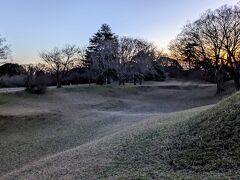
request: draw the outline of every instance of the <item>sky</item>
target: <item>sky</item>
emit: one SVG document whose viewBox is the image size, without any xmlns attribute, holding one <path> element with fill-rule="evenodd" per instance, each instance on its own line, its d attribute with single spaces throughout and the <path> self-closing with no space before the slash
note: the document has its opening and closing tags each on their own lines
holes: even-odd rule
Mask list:
<svg viewBox="0 0 240 180">
<path fill-rule="evenodd" d="M 225 4 L 234 5 L 240 0 L 0 0 L 0 33 L 2 37 L 5 37 L 12 50 L 12 61 L 20 64 L 41 62 L 38 54 L 43 50 L 50 50 L 55 47 L 62 47 L 67 44 L 75 44 L 81 47 L 86 47 L 91 36 L 99 29 L 101 25 L 105 23 L 111 26 L 113 32 L 119 36 L 127 36 L 145 39 L 156 44 L 161 49 L 167 50 L 168 44 L 181 30 L 186 23 L 191 22 L 195 20 L 208 9 L 215 9 Z"/>
</svg>

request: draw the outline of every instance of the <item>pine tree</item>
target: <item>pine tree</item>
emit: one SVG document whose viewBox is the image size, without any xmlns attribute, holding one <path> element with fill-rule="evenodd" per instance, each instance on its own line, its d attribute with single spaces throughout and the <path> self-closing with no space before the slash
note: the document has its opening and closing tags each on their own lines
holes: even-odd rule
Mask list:
<svg viewBox="0 0 240 180">
<path fill-rule="evenodd" d="M 84 65 L 89 68 L 89 73 L 103 83 L 107 78 L 107 82 L 110 83 L 110 75 L 117 61 L 118 43 L 118 37 L 113 33 L 112 32 L 110 26 L 106 24 L 103 24 L 96 34 L 89 40 L 89 45 L 86 51 L 86 58 L 84 62 Z"/>
</svg>

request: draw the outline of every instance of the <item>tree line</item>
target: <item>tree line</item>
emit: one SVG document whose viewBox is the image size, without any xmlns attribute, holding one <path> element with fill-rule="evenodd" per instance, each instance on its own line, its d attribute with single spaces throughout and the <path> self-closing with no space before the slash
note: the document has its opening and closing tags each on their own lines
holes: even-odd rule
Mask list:
<svg viewBox="0 0 240 180">
<path fill-rule="evenodd" d="M 206 80 L 217 83 L 217 93 L 223 92 L 223 81 L 233 78 L 236 90 L 240 90 L 240 8 L 238 5 L 232 6 L 225 5 L 215 10 L 208 10 L 197 20 L 184 26 L 183 30 L 175 39 L 170 42 L 168 55 L 163 54 L 163 52 L 158 50 L 154 44 L 142 39 L 127 37 L 120 37 L 113 33 L 109 25 L 103 24 L 99 30 L 89 39 L 89 45 L 85 48 L 81 48 L 75 45 L 67 45 L 61 48 L 55 48 L 49 51 L 42 51 L 38 56 L 45 62 L 37 65 L 28 64 L 22 66 L 27 77 L 26 83 L 30 88 L 35 87 L 37 83 L 42 82 L 47 78 L 52 80 L 51 85 L 55 83 L 59 89 L 65 81 L 72 82 L 72 79 L 86 83 L 109 84 L 114 81 L 118 81 L 119 85 L 123 85 L 127 82 L 137 83 L 142 84 L 143 80 L 165 80 L 168 74 L 173 74 L 176 79 L 186 71 L 191 73 L 195 71 L 202 71 Z M 11 53 L 9 46 L 6 44 L 5 39 L 0 37 L 0 60 L 4 60 L 8 58 Z"/>
<path fill-rule="evenodd" d="M 89 82 L 95 82 L 98 84 L 110 84 L 114 80 L 119 80 L 119 85 L 123 85 L 127 82 L 132 81 L 136 84 L 137 80 L 141 84 L 143 79 L 147 76 L 152 76 L 153 78 L 163 78 L 163 72 L 159 73 L 159 69 L 161 66 L 157 49 L 153 44 L 140 39 L 125 37 L 119 38 L 112 32 L 110 27 L 107 24 L 103 24 L 99 30 L 89 41 L 89 46 L 84 50 L 79 48 L 79 47 L 68 45 L 62 49 L 56 48 L 49 52 L 46 51 L 41 53 L 40 56 L 55 72 L 57 84 L 58 87 L 61 87 L 61 82 L 65 75 L 67 74 L 68 70 L 74 67 L 79 66 L 85 67 L 87 70 L 86 74 L 87 74 Z"/>
<path fill-rule="evenodd" d="M 28 77 L 26 81 L 27 86 L 35 86 L 36 82 L 40 82 L 38 76 L 50 75 L 55 81 L 58 88 L 62 87 L 62 82 L 72 74 L 75 72 L 75 76 L 79 71 L 83 72 L 85 77 L 89 83 L 105 84 L 109 84 L 114 81 L 118 81 L 119 85 L 123 85 L 127 82 L 133 82 L 135 85 L 138 81 L 141 85 L 144 79 L 148 78 L 151 80 L 164 80 L 164 70 L 160 60 L 162 52 L 157 50 L 157 48 L 154 44 L 138 38 L 122 37 L 120 38 L 113 33 L 109 25 L 103 24 L 99 30 L 90 38 L 88 47 L 84 49 L 76 46 L 77 45 L 66 45 L 61 48 L 56 47 L 50 51 L 46 50 L 42 51 L 39 56 L 43 61 L 44 63 L 33 65 L 34 64 L 23 65 L 24 70 Z M 10 48 L 6 45 L 2 47 L 2 54 L 0 54 L 3 59 L 7 59 Z M 0 43 L 2 43 L 6 40 L 1 39 Z"/>
</svg>

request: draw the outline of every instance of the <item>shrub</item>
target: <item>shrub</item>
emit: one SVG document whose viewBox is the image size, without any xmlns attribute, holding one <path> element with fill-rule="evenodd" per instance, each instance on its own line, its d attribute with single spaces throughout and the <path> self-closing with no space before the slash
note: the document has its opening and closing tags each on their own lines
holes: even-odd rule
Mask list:
<svg viewBox="0 0 240 180">
<path fill-rule="evenodd" d="M 46 80 L 44 74 L 42 73 L 35 73 L 35 74 L 28 76 L 26 82 L 26 88 L 25 90 L 30 93 L 35 94 L 43 94 L 45 93 L 47 88 L 46 84 Z"/>
<path fill-rule="evenodd" d="M 44 94 L 45 93 L 47 88 L 46 87 L 46 86 L 37 85 L 34 85 L 26 87 L 26 89 L 25 90 L 30 93 L 35 94 Z"/>
<path fill-rule="evenodd" d="M 0 86 L 3 87 L 18 87 L 22 86 L 22 88 L 25 84 L 25 82 L 26 76 L 24 75 L 16 75 L 12 76 L 4 75 L 5 76 L 1 76 L 0 79 Z"/>
</svg>

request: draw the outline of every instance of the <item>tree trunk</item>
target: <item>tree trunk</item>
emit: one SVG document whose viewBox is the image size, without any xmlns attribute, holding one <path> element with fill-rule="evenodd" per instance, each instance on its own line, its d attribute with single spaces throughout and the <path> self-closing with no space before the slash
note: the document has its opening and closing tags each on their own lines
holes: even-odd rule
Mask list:
<svg viewBox="0 0 240 180">
<path fill-rule="evenodd" d="M 239 77 L 235 75 L 234 78 L 234 82 L 236 91 L 239 91 L 240 89 L 240 81 Z"/>
<path fill-rule="evenodd" d="M 58 83 L 57 86 L 57 88 L 61 88 L 62 87 L 61 84 Z"/>
<path fill-rule="evenodd" d="M 217 81 L 217 90 L 216 94 L 220 94 L 223 90 L 222 83 L 219 81 Z"/>
<path fill-rule="evenodd" d="M 232 77 L 234 81 L 236 91 L 239 91 L 240 89 L 240 75 L 238 71 L 238 69 L 236 66 L 236 70 L 234 67 L 232 63 L 230 63 L 231 69 L 230 68 L 231 73 L 230 71 Z"/>
<path fill-rule="evenodd" d="M 235 83 L 235 87 L 238 92 L 240 89 L 240 71 L 239 62 L 237 62 L 236 65 L 236 71 L 235 75 L 236 73 L 234 81 Z"/>
<path fill-rule="evenodd" d="M 60 79 L 58 77 L 57 82 L 57 88 L 61 88 L 62 87 Z"/>
<path fill-rule="evenodd" d="M 111 84 L 111 80 L 110 77 L 107 77 L 107 84 Z"/>
<path fill-rule="evenodd" d="M 217 69 L 215 75 L 217 86 L 217 90 L 216 94 L 220 94 L 224 89 L 223 88 L 224 75 L 223 74 L 222 69 Z"/>
<path fill-rule="evenodd" d="M 91 81 L 89 76 L 88 78 L 88 82 L 89 86 L 91 85 Z"/>
<path fill-rule="evenodd" d="M 61 85 L 60 74 L 58 70 L 57 72 L 57 79 L 56 77 L 57 81 L 57 88 L 61 88 L 62 86 Z"/>
</svg>

